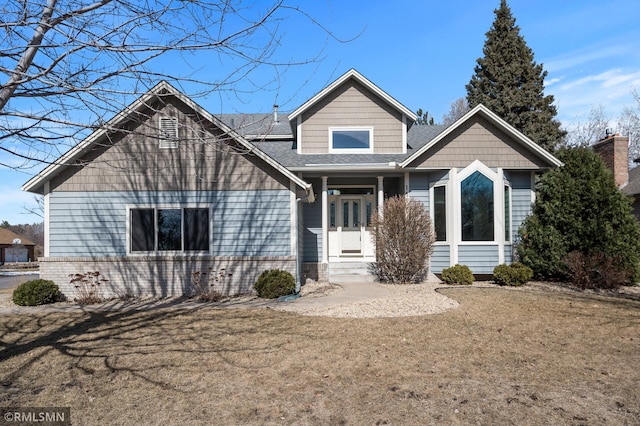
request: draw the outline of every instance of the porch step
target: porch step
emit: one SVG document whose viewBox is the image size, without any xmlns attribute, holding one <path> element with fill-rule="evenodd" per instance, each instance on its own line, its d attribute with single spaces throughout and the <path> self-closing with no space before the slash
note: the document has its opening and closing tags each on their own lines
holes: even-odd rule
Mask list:
<svg viewBox="0 0 640 426">
<path fill-rule="evenodd" d="M 370 273 L 370 263 L 358 262 L 342 262 L 338 263 L 330 263 L 328 267 L 328 276 L 330 282 L 339 283 L 344 282 L 348 283 L 359 282 L 375 282 L 376 277 Z"/>
</svg>

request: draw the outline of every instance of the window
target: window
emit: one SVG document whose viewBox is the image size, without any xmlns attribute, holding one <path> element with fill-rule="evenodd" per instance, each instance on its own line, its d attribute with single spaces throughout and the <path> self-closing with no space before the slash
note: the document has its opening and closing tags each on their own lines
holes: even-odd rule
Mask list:
<svg viewBox="0 0 640 426">
<path fill-rule="evenodd" d="M 447 218 L 446 211 L 446 186 L 437 186 L 433 188 L 434 206 L 434 210 L 433 214 L 434 220 L 434 227 L 436 234 L 436 241 L 447 241 L 446 228 L 446 222 Z"/>
<path fill-rule="evenodd" d="M 130 246 L 131 252 L 174 251 L 209 251 L 209 208 L 168 208 L 164 209 L 142 208 L 130 209 Z"/>
<path fill-rule="evenodd" d="M 510 188 L 508 185 L 504 185 L 504 211 L 505 217 L 504 215 L 505 231 L 505 241 L 508 242 L 511 240 L 511 219 L 510 192 Z"/>
<path fill-rule="evenodd" d="M 462 234 L 462 241 L 494 241 L 494 200 L 493 181 L 480 172 L 476 171 L 461 182 L 461 212 Z"/>
<path fill-rule="evenodd" d="M 329 128 L 330 152 L 368 153 L 373 152 L 373 128 Z"/>
<path fill-rule="evenodd" d="M 162 149 L 178 149 L 178 125 L 177 118 L 173 117 L 160 117 L 160 143 L 159 147 Z"/>
</svg>

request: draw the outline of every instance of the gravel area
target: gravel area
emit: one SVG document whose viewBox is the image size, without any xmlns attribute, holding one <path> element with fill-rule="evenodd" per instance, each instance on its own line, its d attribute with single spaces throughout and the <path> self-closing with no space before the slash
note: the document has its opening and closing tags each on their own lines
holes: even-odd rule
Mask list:
<svg viewBox="0 0 640 426">
<path fill-rule="evenodd" d="M 274 309 L 310 316 L 320 316 L 344 318 L 374 318 L 397 317 L 416 316 L 440 313 L 458 307 L 458 302 L 437 292 L 437 288 L 443 287 L 442 283 L 426 283 L 422 284 L 402 285 L 384 285 L 390 289 L 390 295 L 385 297 L 360 302 L 340 304 L 332 306 L 326 306 L 310 307 L 306 305 L 286 304 L 280 304 Z M 340 287 L 330 284 L 320 284 L 314 283 L 311 288 L 306 290 L 310 293 L 305 297 L 313 297 L 317 291 L 332 294 L 342 291 Z"/>
</svg>

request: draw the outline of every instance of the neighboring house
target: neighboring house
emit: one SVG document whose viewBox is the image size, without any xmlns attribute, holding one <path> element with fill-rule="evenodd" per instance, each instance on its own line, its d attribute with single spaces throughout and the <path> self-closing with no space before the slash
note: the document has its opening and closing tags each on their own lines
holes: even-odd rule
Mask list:
<svg viewBox="0 0 640 426">
<path fill-rule="evenodd" d="M 8 263 L 25 262 L 34 261 L 34 250 L 35 244 L 29 240 L 5 228 L 0 228 L 0 264 Z"/>
<path fill-rule="evenodd" d="M 629 140 L 629 136 L 622 136 L 618 134 L 607 134 L 605 137 L 593 145 L 594 152 L 601 156 L 605 164 L 613 173 L 616 184 L 622 192 L 633 198 L 633 214 L 640 220 L 640 166 L 629 170 L 629 160 L 628 156 Z"/>
<path fill-rule="evenodd" d="M 490 274 L 497 264 L 511 262 L 519 226 L 532 207 L 535 174 L 562 163 L 483 106 L 476 107 L 451 126 L 415 126 L 416 115 L 356 71 L 352 69 L 288 115 L 268 114 L 212 115 L 163 81 L 108 123 L 107 129 L 97 131 L 25 184 L 22 189 L 45 195 L 45 256 L 41 260 L 41 277 L 55 280 L 66 293 L 74 290 L 65 286 L 68 274 L 98 270 L 108 279 L 113 292 L 170 296 L 188 291 L 192 272 L 214 270 L 219 290 L 230 294 L 248 291 L 261 271 L 280 267 L 293 273 L 299 283 L 308 277 L 325 280 L 345 271 L 365 273 L 368 265 L 376 259 L 371 237 L 370 218 L 387 197 L 404 194 L 422 201 L 430 210 L 438 237 L 430 263 L 431 273 L 458 263 L 466 264 L 477 274 Z"/>
</svg>

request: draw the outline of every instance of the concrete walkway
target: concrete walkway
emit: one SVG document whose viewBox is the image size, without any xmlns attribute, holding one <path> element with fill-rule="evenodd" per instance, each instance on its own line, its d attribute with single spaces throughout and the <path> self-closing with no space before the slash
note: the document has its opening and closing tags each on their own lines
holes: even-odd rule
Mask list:
<svg viewBox="0 0 640 426">
<path fill-rule="evenodd" d="M 368 282 L 343 282 L 334 284 L 342 288 L 326 296 L 303 296 L 290 302 L 280 302 L 298 306 L 311 307 L 330 307 L 350 303 L 356 303 L 376 299 L 387 297 L 391 294 L 389 288 L 378 283 Z"/>
</svg>

